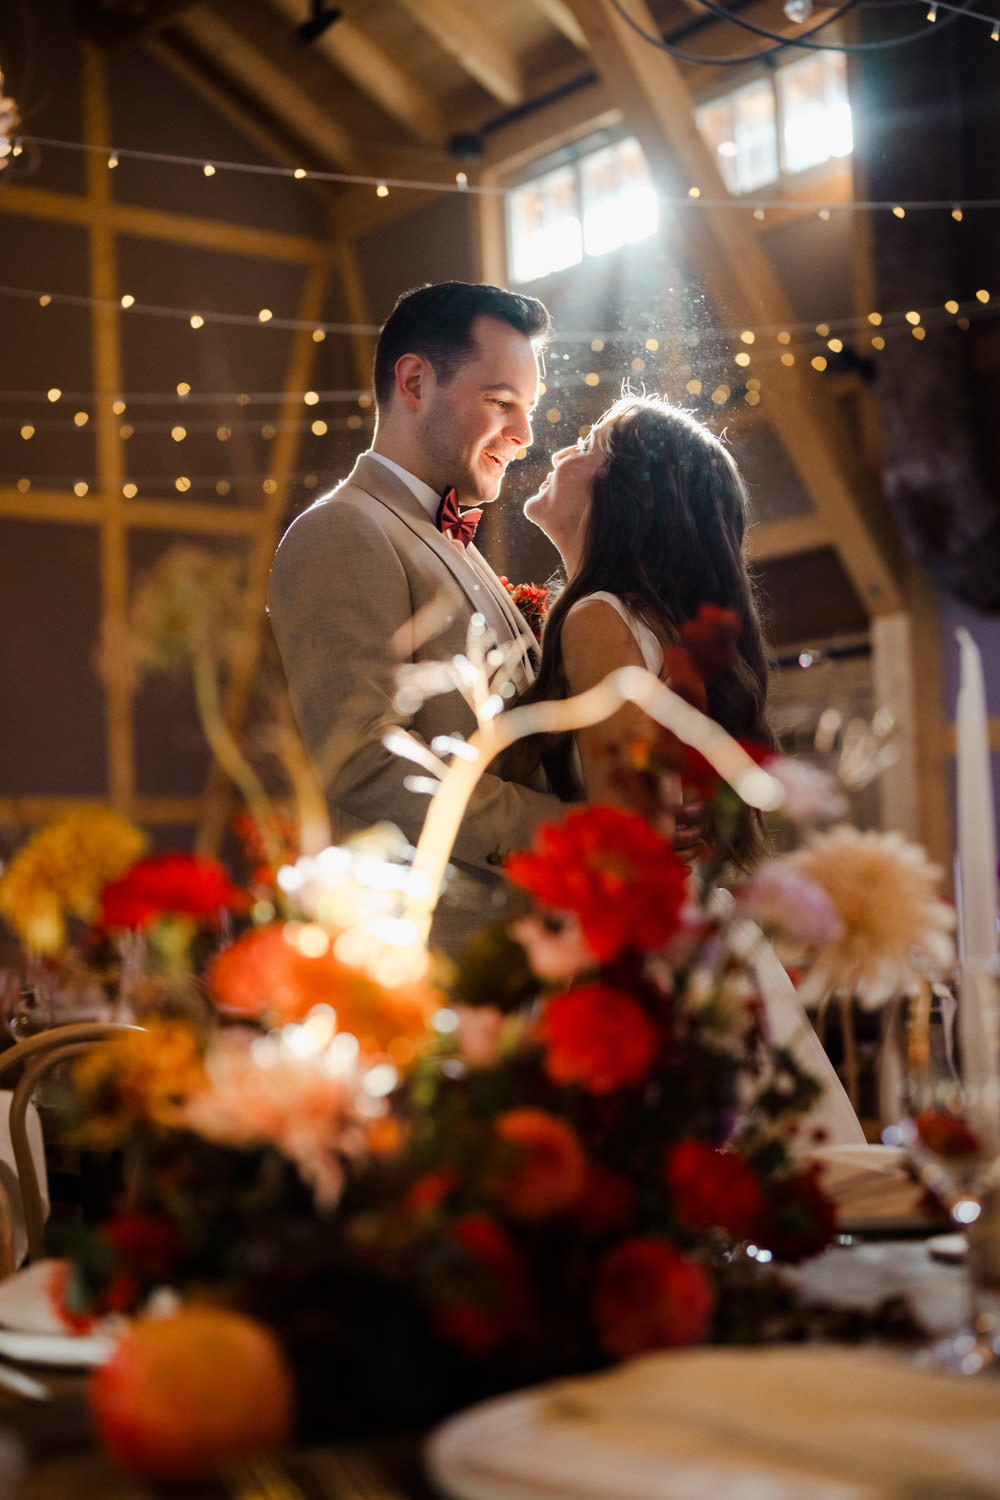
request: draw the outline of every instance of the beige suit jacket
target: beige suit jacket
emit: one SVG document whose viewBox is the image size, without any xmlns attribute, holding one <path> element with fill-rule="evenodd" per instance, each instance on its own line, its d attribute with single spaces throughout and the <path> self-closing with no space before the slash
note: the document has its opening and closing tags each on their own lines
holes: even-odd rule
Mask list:
<svg viewBox="0 0 1000 1500">
<path fill-rule="evenodd" d="M 465 553 L 440 533 L 408 487 L 379 461 L 363 454 L 345 483 L 301 514 L 279 544 L 271 575 L 269 610 L 299 725 L 329 799 L 334 841 L 381 820 L 394 822 L 415 844 L 428 806 L 426 796 L 405 789 L 404 778 L 421 771 L 385 748 L 381 740 L 391 726 L 402 725 L 429 745 L 436 735 L 457 733 L 468 738 L 476 727 L 472 711 L 458 692 L 435 695 L 409 716 L 396 709 L 394 671 L 399 661 L 443 661 L 464 652 L 470 616 L 479 610 L 499 643 L 534 640 L 491 569 L 472 544 Z M 449 883 L 435 921 L 432 942 L 456 954 L 466 939 L 503 911 L 504 890 L 498 867 L 509 852 L 527 846 L 538 823 L 561 815 L 562 806 L 554 796 L 486 773 L 473 795 L 453 853 L 458 876 Z M 420 643 L 412 619 L 434 600 L 443 606 L 444 624 L 436 638 Z"/>
</svg>

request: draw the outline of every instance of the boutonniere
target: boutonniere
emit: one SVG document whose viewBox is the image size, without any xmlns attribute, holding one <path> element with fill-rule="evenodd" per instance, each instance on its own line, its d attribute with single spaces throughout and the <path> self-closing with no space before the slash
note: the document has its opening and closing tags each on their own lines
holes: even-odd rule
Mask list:
<svg viewBox="0 0 1000 1500">
<path fill-rule="evenodd" d="M 506 576 L 501 576 L 500 581 L 505 588 L 536 639 L 540 641 L 547 608 L 548 588 L 531 583 L 512 584 Z"/>
</svg>

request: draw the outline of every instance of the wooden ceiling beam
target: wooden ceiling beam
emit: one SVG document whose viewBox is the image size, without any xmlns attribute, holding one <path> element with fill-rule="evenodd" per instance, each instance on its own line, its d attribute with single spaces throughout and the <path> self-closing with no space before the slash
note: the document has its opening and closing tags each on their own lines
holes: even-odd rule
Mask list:
<svg viewBox="0 0 1000 1500">
<path fill-rule="evenodd" d="M 821 523 L 836 537 L 841 559 L 865 608 L 875 615 L 903 608 L 902 592 L 890 561 L 889 523 L 872 478 L 857 463 L 856 448 L 831 398 L 797 368 L 782 368 L 768 384 L 767 413 Z M 694 123 L 690 97 L 673 59 L 644 41 L 625 22 L 609 0 L 568 0 L 587 35 L 595 62 L 648 157 L 655 176 L 673 196 L 685 193 L 691 184 L 698 184 L 705 199 L 726 198 L 726 190 L 713 160 Z M 704 205 L 677 212 L 678 245 L 702 278 L 723 326 L 783 325 L 797 320 L 758 236 L 731 210 Z M 645 0 L 631 0 L 631 14 L 646 31 L 657 30 Z"/>
<path fill-rule="evenodd" d="M 311 46 L 311 50 L 324 56 L 360 90 L 400 124 L 417 140 L 426 145 L 444 146 L 450 133 L 445 117 L 434 98 L 415 81 L 405 68 L 349 19 L 343 17 L 325 31 Z M 268 0 L 273 10 L 293 27 L 302 20 L 302 0 Z"/>
<path fill-rule="evenodd" d="M 504 105 L 511 107 L 521 104 L 526 96 L 524 77 L 518 58 L 495 37 L 485 33 L 479 21 L 460 0 L 397 0 L 397 4 L 434 38 L 440 47 L 488 92 Z"/>
<path fill-rule="evenodd" d="M 534 0 L 535 8 L 549 20 L 551 24 L 581 51 L 585 53 L 589 51 L 586 36 L 570 6 L 563 0 Z"/>
<path fill-rule="evenodd" d="M 274 59 L 248 38 L 247 33 L 204 4 L 179 16 L 170 31 L 180 35 L 225 74 L 247 96 L 256 99 L 308 145 L 326 165 L 350 172 L 364 171 L 364 165 L 354 134 L 311 97 L 279 59 Z"/>
</svg>

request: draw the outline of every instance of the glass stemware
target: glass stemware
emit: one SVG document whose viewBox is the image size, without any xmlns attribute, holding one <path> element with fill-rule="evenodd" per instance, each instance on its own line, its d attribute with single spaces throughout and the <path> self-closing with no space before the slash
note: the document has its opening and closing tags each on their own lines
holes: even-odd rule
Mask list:
<svg viewBox="0 0 1000 1500">
<path fill-rule="evenodd" d="M 995 979 L 983 974 L 975 984 L 965 984 L 960 997 L 950 989 L 926 984 L 919 993 L 897 1000 L 886 1038 L 883 1066 L 883 1117 L 893 1121 L 882 1134 L 886 1143 L 902 1145 L 920 1180 L 949 1213 L 956 1227 L 968 1234 L 967 1266 L 969 1306 L 967 1321 L 954 1335 L 935 1344 L 924 1356 L 926 1361 L 962 1373 L 975 1373 L 1000 1361 L 1000 1325 L 989 1289 L 1000 1277 L 990 1234 L 976 1235 L 994 1211 L 1000 1186 L 1000 1066 L 998 989 Z M 975 1014 L 962 1025 L 961 1006 L 975 1006 Z"/>
</svg>

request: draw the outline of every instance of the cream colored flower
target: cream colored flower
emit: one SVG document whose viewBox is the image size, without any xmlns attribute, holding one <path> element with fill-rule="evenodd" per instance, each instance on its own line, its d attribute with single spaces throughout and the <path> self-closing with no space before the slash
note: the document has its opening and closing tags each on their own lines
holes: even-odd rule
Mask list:
<svg viewBox="0 0 1000 1500">
<path fill-rule="evenodd" d="M 907 842 L 900 833 L 861 832 L 845 824 L 815 837 L 784 861 L 827 891 L 843 922 L 843 935 L 822 945 L 799 993 L 805 1003 L 815 1003 L 830 994 L 854 995 L 871 1008 L 908 989 L 921 974 L 944 972 L 953 961 L 954 911 L 937 894 L 942 870 L 930 862 L 921 846 Z"/>
<path fill-rule="evenodd" d="M 12 858 L 0 881 L 0 913 L 32 953 L 56 952 L 65 942 L 67 916 L 89 920 L 94 914 L 99 893 L 109 881 L 118 877 L 139 857 L 146 845 L 146 836 L 126 818 L 106 806 L 85 804 L 73 809 L 35 833 Z"/>
<path fill-rule="evenodd" d="M 163 668 L 183 667 L 199 656 L 214 660 L 224 658 L 243 624 L 245 566 L 241 558 L 231 553 L 216 554 L 203 547 L 181 543 L 168 549 L 142 578 L 136 590 L 130 613 L 130 646 L 139 665 Z"/>
</svg>

